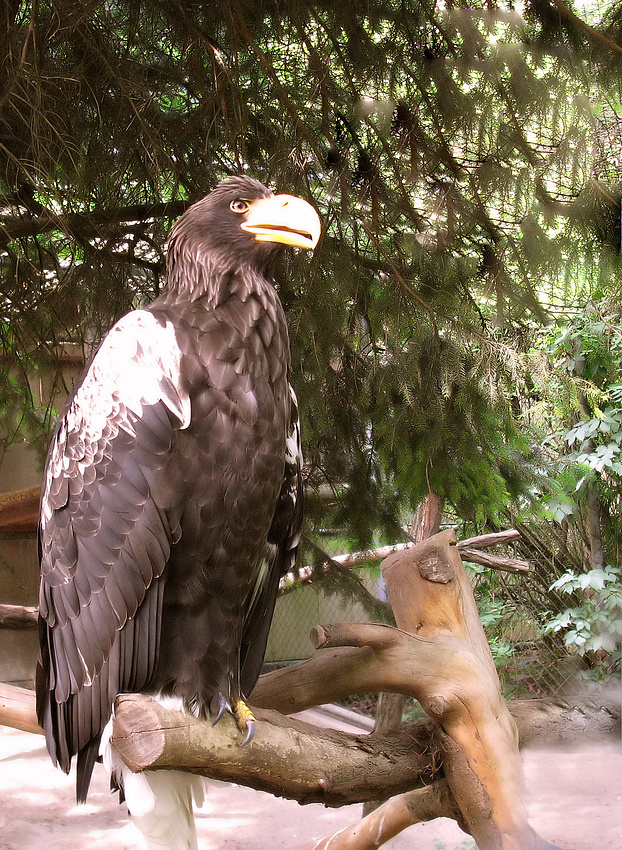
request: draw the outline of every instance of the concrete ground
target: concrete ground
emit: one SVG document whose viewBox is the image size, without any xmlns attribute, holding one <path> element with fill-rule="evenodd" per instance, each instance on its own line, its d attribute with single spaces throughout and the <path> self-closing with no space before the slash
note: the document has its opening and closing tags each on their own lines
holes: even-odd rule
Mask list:
<svg viewBox="0 0 622 850">
<path fill-rule="evenodd" d="M 124 809 L 109 792 L 105 771 L 98 764 L 87 806 L 74 805 L 74 776 L 68 777 L 52 767 L 41 737 L 0 726 L 0 850 L 133 850 L 141 846 Z M 578 750 L 533 749 L 524 753 L 529 812 L 534 829 L 544 838 L 566 850 L 622 850 L 622 745 L 592 745 Z M 239 786 L 221 784 L 210 789 L 204 807 L 196 813 L 200 850 L 284 850 L 329 835 L 356 822 L 361 817 L 361 805 L 335 810 L 316 804 L 305 806 Z M 390 850 L 473 850 L 473 841 L 452 822 L 443 819 L 410 827 L 386 845 Z M 352 717 L 336 717 L 323 712 L 306 712 L 301 716 L 307 721 L 361 732 L 352 725 Z"/>
</svg>

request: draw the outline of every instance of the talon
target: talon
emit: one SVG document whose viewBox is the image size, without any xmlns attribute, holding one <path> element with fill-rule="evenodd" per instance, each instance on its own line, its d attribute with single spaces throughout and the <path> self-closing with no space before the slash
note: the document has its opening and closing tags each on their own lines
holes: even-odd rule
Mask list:
<svg viewBox="0 0 622 850">
<path fill-rule="evenodd" d="M 241 732 L 247 732 L 241 746 L 248 744 L 254 737 L 256 729 L 256 721 L 250 709 L 242 699 L 239 699 L 234 702 L 233 712 L 238 728 Z"/>
<path fill-rule="evenodd" d="M 221 720 L 223 716 L 226 711 L 233 713 L 230 705 L 227 699 L 221 694 L 219 694 L 218 707 L 216 715 L 213 720 L 213 727 Z"/>
<path fill-rule="evenodd" d="M 240 746 L 245 746 L 253 740 L 255 734 L 256 728 L 256 723 L 255 718 L 251 720 L 247 720 L 246 725 L 246 735 Z"/>
</svg>

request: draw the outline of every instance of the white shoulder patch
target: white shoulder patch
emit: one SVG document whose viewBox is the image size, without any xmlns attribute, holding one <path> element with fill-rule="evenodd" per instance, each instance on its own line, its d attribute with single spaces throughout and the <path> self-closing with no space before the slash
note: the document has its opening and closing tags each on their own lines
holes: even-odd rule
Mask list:
<svg viewBox="0 0 622 850">
<path fill-rule="evenodd" d="M 143 405 L 150 405 L 161 401 L 180 419 L 182 429 L 188 426 L 190 419 L 190 401 L 179 385 L 181 353 L 178 346 L 173 326 L 169 321 L 164 326 L 158 322 L 151 312 L 144 310 L 136 310 L 120 319 L 105 338 L 76 397 L 81 406 L 89 410 L 92 417 L 109 414 L 109 402 L 113 397 L 140 417 Z"/>
<path fill-rule="evenodd" d="M 81 476 L 87 467 L 97 463 L 102 444 L 111 440 L 126 423 L 128 410 L 140 418 L 144 406 L 162 402 L 179 420 L 182 429 L 189 425 L 191 413 L 190 399 L 180 385 L 181 354 L 173 326 L 169 321 L 163 326 L 148 310 L 136 310 L 121 318 L 104 339 L 61 422 L 49 457 L 45 486 L 46 496 L 50 497 L 52 482 L 61 478 Z M 58 505 L 54 496 L 43 500 L 43 519 L 63 503 L 62 488 L 58 487 Z"/>
</svg>

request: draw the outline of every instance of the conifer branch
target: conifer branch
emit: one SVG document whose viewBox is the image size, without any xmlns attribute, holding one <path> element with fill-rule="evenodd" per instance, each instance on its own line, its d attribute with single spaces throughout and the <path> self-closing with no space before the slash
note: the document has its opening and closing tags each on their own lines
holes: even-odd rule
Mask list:
<svg viewBox="0 0 622 850">
<path fill-rule="evenodd" d="M 606 48 L 620 57 L 622 57 L 622 47 L 614 42 L 602 33 L 592 27 L 576 15 L 566 4 L 563 0 L 552 0 L 552 1 L 561 14 L 584 31 L 590 41 L 595 42 L 600 45 L 604 45 Z"/>
</svg>

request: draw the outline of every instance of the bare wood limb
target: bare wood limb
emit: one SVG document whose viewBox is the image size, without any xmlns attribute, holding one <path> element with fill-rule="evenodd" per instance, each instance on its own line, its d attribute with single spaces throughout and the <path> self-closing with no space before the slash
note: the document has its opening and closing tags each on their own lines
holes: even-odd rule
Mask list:
<svg viewBox="0 0 622 850">
<path fill-rule="evenodd" d="M 0 724 L 28 732 L 39 734 L 43 734 L 43 730 L 38 723 L 35 706 L 35 695 L 34 691 L 15 686 L 0 683 Z"/>
<path fill-rule="evenodd" d="M 358 823 L 324 839 L 297 847 L 295 850 L 372 850 L 384 844 L 409 826 L 441 817 L 458 819 L 459 815 L 446 782 L 441 779 L 433 785 L 393 797 L 372 811 Z"/>
<path fill-rule="evenodd" d="M 295 572 L 287 573 L 280 581 L 280 591 L 291 588 L 299 584 L 312 581 L 318 574 L 318 570 L 327 570 L 331 563 L 335 563 L 347 569 L 355 568 L 367 562 L 381 560 L 395 552 L 411 548 L 413 543 L 400 543 L 372 549 L 332 556 L 330 560 L 319 566 L 303 566 Z"/>
<path fill-rule="evenodd" d="M 517 724 L 520 747 L 558 743 L 571 744 L 589 741 L 620 740 L 621 711 L 619 700 L 612 697 L 597 702 L 585 696 L 569 699 L 552 698 L 514 701 L 507 705 Z M 0 683 L 0 724 L 38 734 L 44 734 L 36 719 L 34 691 L 11 685 Z M 299 698 L 290 702 L 290 712 L 298 712 L 330 700 L 317 699 L 314 694 L 313 680 L 317 681 L 314 673 L 310 678 L 311 682 L 305 681 L 310 661 L 288 667 L 289 677 L 279 678 L 280 685 L 295 692 Z M 263 704 L 268 708 L 270 693 L 278 693 L 278 689 L 268 683 L 276 674 L 270 672 L 261 678 L 253 694 L 253 703 L 260 703 L 255 697 L 261 695 Z M 399 734 L 407 741 L 414 736 L 418 741 L 424 733 L 417 730 L 421 727 L 429 730 L 429 723 L 406 723 Z M 369 689 L 375 692 L 386 688 L 386 680 L 380 679 Z M 349 678 L 349 666 L 345 662 L 338 675 L 345 680 Z M 269 687 L 258 688 L 262 682 Z M 353 650 L 361 654 L 365 650 Z"/>
<path fill-rule="evenodd" d="M 501 545 L 510 543 L 521 538 L 520 531 L 513 529 L 508 530 L 480 535 L 458 541 L 457 545 L 460 551 L 465 548 L 470 549 L 474 549 L 489 548 L 495 545 Z"/>
<path fill-rule="evenodd" d="M 244 747 L 240 747 L 240 733 L 232 718 L 225 716 L 216 726 L 178 712 L 167 711 L 158 703 L 143 695 L 121 695 L 117 700 L 112 742 L 123 759 L 133 771 L 178 767 L 213 778 L 236 782 L 277 795 L 295 799 L 302 803 L 320 802 L 328 806 L 338 806 L 396 794 L 432 782 L 434 778 L 434 760 L 428 751 L 429 737 L 420 728 L 421 742 L 416 739 L 413 729 L 407 740 L 400 736 L 354 735 L 316 727 L 292 718 L 285 719 L 276 712 L 254 709 L 257 727 L 253 741 Z"/>
<path fill-rule="evenodd" d="M 0 533 L 30 532 L 36 531 L 39 513 L 40 487 L 33 487 L 6 493 L 0 494 Z"/>
<path fill-rule="evenodd" d="M 38 614 L 38 608 L 15 605 L 0 604 L 0 629 L 23 630 L 32 630 L 37 628 Z"/>
<path fill-rule="evenodd" d="M 463 560 L 478 564 L 488 568 L 515 574 L 522 573 L 528 573 L 530 570 L 530 565 L 528 561 L 485 553 L 471 548 L 459 546 L 459 551 Z"/>
<path fill-rule="evenodd" d="M 337 624 L 315 628 L 313 632 L 317 645 L 323 647 L 309 661 L 276 671 L 260 679 L 250 697 L 254 705 L 273 708 L 284 714 L 290 714 L 310 706 L 343 699 L 352 694 L 382 691 L 402 693 L 421 699 L 434 682 L 439 700 L 443 689 L 451 689 L 453 681 L 457 688 L 470 688 L 478 667 L 471 654 L 463 651 L 460 646 L 440 645 L 424 636 L 412 635 L 389 626 L 372 624 Z"/>
</svg>

